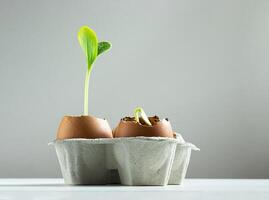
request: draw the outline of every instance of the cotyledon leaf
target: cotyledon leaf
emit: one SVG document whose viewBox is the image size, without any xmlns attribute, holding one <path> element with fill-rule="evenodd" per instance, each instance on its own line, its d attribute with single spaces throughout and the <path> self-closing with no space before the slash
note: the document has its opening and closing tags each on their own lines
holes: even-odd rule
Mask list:
<svg viewBox="0 0 269 200">
<path fill-rule="evenodd" d="M 87 26 L 82 26 L 84 27 L 81 27 L 78 33 L 78 38 L 80 45 L 83 50 L 85 54 L 87 59 L 88 69 L 90 72 L 91 68 L 91 67 L 96 58 L 98 54 L 98 40 L 95 32 Z"/>
<path fill-rule="evenodd" d="M 97 53 L 98 56 L 104 52 L 110 49 L 111 47 L 111 43 L 107 41 L 101 41 L 103 42 L 99 42 L 98 45 L 98 55 Z"/>
</svg>

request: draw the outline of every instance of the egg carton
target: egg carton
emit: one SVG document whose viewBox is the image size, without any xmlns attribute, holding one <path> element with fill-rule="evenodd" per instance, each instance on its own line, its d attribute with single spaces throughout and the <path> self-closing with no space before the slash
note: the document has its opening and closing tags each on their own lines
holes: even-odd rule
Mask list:
<svg viewBox="0 0 269 200">
<path fill-rule="evenodd" d="M 192 150 L 199 150 L 196 146 L 190 143 L 186 143 L 179 133 L 175 139 L 159 137 L 136 137 L 114 138 L 82 139 L 78 138 L 72 139 L 56 140 L 49 144 L 55 147 L 61 170 L 65 183 L 72 185 L 92 185 L 111 184 L 134 185 L 154 185 L 181 184 L 185 177 L 189 162 Z"/>
</svg>

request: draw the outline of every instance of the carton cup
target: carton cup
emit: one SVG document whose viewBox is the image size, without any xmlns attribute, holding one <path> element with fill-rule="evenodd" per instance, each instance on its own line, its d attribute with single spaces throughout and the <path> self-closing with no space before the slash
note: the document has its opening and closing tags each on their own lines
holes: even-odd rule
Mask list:
<svg viewBox="0 0 269 200">
<path fill-rule="evenodd" d="M 170 178 L 168 184 L 173 185 L 177 185 L 182 184 L 182 183 L 185 178 L 186 174 L 190 159 L 192 149 L 193 150 L 199 150 L 198 148 L 193 145 L 189 143 L 184 143 L 186 144 L 177 144 L 175 155 L 171 171 Z"/>
<path fill-rule="evenodd" d="M 61 170 L 64 180 L 66 184 L 79 185 L 89 185 L 93 184 L 96 185 L 103 184 L 107 184 L 107 178 L 106 155 L 106 146 L 109 142 L 105 139 L 69 139 L 65 140 L 58 140 L 53 143 L 55 147 Z"/>
<path fill-rule="evenodd" d="M 198 151 L 201 150 L 194 145 L 190 143 L 185 142 L 185 141 L 182 136 L 178 133 L 176 133 L 176 138 L 178 142 L 176 149 L 173 163 L 169 180 L 168 184 L 171 185 L 178 185 L 182 184 L 185 178 L 191 155 L 191 151 L 194 150 L 194 151 Z"/>
<path fill-rule="evenodd" d="M 114 145 L 114 153 L 121 182 L 121 184 L 126 185 L 167 185 L 169 178 L 172 165 L 176 148 L 177 142 L 173 139 L 156 138 L 144 137 L 138 137 L 134 138 L 124 138 L 120 141 Z"/>
</svg>

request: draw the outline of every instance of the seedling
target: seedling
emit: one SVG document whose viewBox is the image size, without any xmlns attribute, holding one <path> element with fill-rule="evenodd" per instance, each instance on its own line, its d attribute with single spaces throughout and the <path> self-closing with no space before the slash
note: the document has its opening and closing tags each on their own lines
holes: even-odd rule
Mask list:
<svg viewBox="0 0 269 200">
<path fill-rule="evenodd" d="M 84 115 L 88 115 L 88 108 L 89 88 L 89 82 L 92 69 L 94 61 L 95 61 L 98 56 L 106 51 L 111 48 L 111 43 L 106 41 L 98 42 L 98 39 L 95 32 L 87 26 L 82 26 L 84 27 L 81 27 L 78 33 L 78 40 L 81 47 L 86 56 L 87 63 L 87 67 L 85 79 L 84 90 Z"/>
<path fill-rule="evenodd" d="M 141 107 L 137 107 L 136 109 L 135 107 L 134 113 L 135 121 L 138 123 L 140 123 L 139 119 L 139 115 L 141 115 L 141 117 L 146 124 L 150 126 L 152 126 L 152 125 L 143 109 Z"/>
</svg>

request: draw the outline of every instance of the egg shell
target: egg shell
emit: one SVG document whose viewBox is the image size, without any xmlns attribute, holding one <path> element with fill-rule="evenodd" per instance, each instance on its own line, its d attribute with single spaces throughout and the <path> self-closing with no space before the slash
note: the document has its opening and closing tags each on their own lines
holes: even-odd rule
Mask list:
<svg viewBox="0 0 269 200">
<path fill-rule="evenodd" d="M 174 137 L 174 133 L 172 129 L 171 125 L 169 121 L 165 119 L 158 121 L 159 122 L 154 121 L 156 118 L 156 116 L 152 117 L 149 117 L 150 122 L 154 122 L 152 126 L 144 125 L 140 123 L 138 123 L 134 121 L 129 121 L 122 119 L 121 120 L 118 125 L 113 131 L 114 138 L 115 137 L 135 137 L 139 136 L 152 137 L 165 137 L 172 138 Z"/>
<path fill-rule="evenodd" d="M 86 138 L 90 139 L 99 138 L 111 138 L 113 137 L 111 128 L 110 127 L 107 121 L 108 120 L 98 118 L 93 116 L 64 116 L 59 126 L 57 134 L 57 139 L 61 139 L 80 138 Z"/>
</svg>

